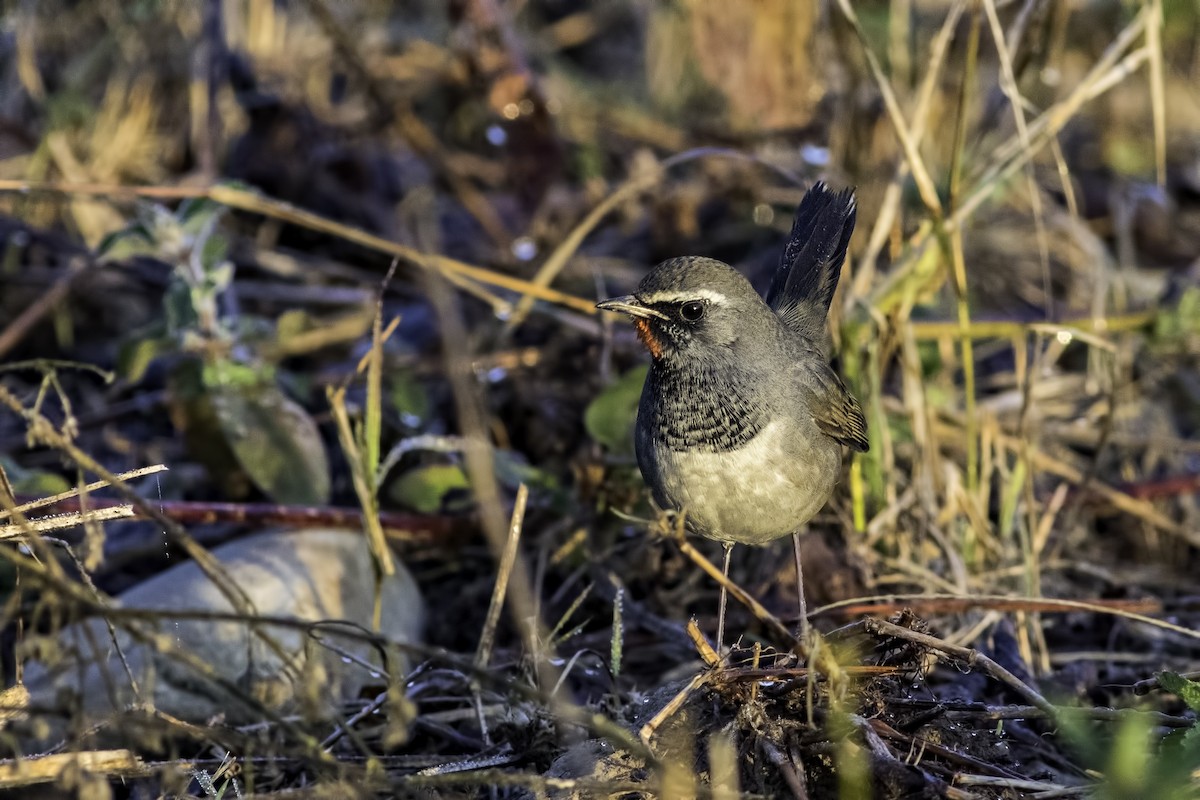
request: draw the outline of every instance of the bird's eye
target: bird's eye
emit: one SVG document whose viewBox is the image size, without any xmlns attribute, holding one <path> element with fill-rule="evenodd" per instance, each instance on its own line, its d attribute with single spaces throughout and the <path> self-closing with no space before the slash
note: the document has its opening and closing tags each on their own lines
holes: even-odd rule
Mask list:
<svg viewBox="0 0 1200 800">
<path fill-rule="evenodd" d="M 706 307 L 705 303 L 701 301 L 690 301 L 683 304 L 680 308 L 680 315 L 685 321 L 692 322 L 697 321 L 703 317 L 705 313 Z"/>
</svg>

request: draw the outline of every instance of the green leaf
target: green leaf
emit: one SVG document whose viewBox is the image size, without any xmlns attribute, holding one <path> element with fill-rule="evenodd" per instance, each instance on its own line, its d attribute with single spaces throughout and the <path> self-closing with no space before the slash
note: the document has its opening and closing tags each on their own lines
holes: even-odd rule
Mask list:
<svg viewBox="0 0 1200 800">
<path fill-rule="evenodd" d="M 200 234 L 211 228 L 226 211 L 226 207 L 207 198 L 188 198 L 181 203 L 175 216 L 185 232 L 191 235 Z"/>
<path fill-rule="evenodd" d="M 71 484 L 61 475 L 51 472 L 35 469 L 26 469 L 4 456 L 0 456 L 0 466 L 6 473 L 13 490 L 17 494 L 40 498 L 64 493 L 72 488 Z"/>
<path fill-rule="evenodd" d="M 102 264 L 125 261 L 138 256 L 158 257 L 159 248 L 148 229 L 143 224 L 134 224 L 127 228 L 109 234 L 103 238 L 98 248 L 98 262 Z"/>
<path fill-rule="evenodd" d="M 1179 696 L 1191 710 L 1200 713 L 1200 682 L 1188 679 L 1174 672 L 1165 671 L 1159 673 L 1158 678 L 1159 684 L 1168 691 Z"/>
<path fill-rule="evenodd" d="M 1105 793 L 1119 797 L 1130 797 L 1141 796 L 1152 774 L 1151 765 L 1153 750 L 1149 735 L 1151 726 L 1143 716 L 1130 716 L 1121 721 L 1114 732 L 1113 742 L 1105 772 L 1108 782 Z"/>
<path fill-rule="evenodd" d="M 555 476 L 530 464 L 523 454 L 511 450 L 499 449 L 494 452 L 494 463 L 497 480 L 506 488 L 515 491 L 522 483 L 532 489 L 551 491 L 558 488 L 558 482 Z"/>
<path fill-rule="evenodd" d="M 938 375 L 944 367 L 939 341 L 922 341 L 917 343 L 917 350 L 921 368 L 921 375 L 927 378 Z"/>
<path fill-rule="evenodd" d="M 175 342 L 167 336 L 147 335 L 141 338 L 123 342 L 119 349 L 117 361 L 117 373 L 132 385 L 140 382 L 149 367 L 158 357 L 175 351 Z"/>
<path fill-rule="evenodd" d="M 448 510 L 455 510 L 464 503 L 455 499 L 469 491 L 469 481 L 462 468 L 452 464 L 438 464 L 421 467 L 405 472 L 389 489 L 389 495 L 395 502 L 421 513 L 433 514 Z"/>
<path fill-rule="evenodd" d="M 1183 340 L 1187 337 L 1200 334 L 1200 288 L 1190 287 L 1185 289 L 1175 308 L 1165 310 L 1155 317 L 1155 333 L 1158 340 L 1168 341 Z"/>
<path fill-rule="evenodd" d="M 640 366 L 629 371 L 600 393 L 589 405 L 585 412 L 584 423 L 589 435 L 613 452 L 628 454 L 633 453 L 633 432 L 639 401 L 648 370 L 648 366 Z"/>
<path fill-rule="evenodd" d="M 236 387 L 248 390 L 253 390 L 273 384 L 274 378 L 274 369 L 264 365 L 252 365 L 224 359 L 202 365 L 202 381 L 207 388 L 222 387 Z"/>
<path fill-rule="evenodd" d="M 417 428 L 427 419 L 430 411 L 430 401 L 424 386 L 410 369 L 392 370 L 388 376 L 388 395 L 391 406 L 400 416 L 403 423 L 408 427 Z"/>
<path fill-rule="evenodd" d="M 288 398 L 273 384 L 250 385 L 244 382 L 234 381 L 211 384 L 205 381 L 221 431 L 239 463 L 256 485 L 276 502 L 287 504 L 321 505 L 328 502 L 330 494 L 330 470 L 323 444 L 316 424 L 303 408 Z"/>
<path fill-rule="evenodd" d="M 1194 723 L 1192 727 L 1184 732 L 1181 741 L 1182 755 L 1187 761 L 1185 767 L 1189 769 L 1200 767 L 1200 726 Z"/>
<path fill-rule="evenodd" d="M 168 283 L 163 299 L 164 312 L 168 331 L 178 334 L 195 328 L 199 321 L 199 315 L 194 304 L 191 287 L 177 276 L 172 276 Z"/>
</svg>

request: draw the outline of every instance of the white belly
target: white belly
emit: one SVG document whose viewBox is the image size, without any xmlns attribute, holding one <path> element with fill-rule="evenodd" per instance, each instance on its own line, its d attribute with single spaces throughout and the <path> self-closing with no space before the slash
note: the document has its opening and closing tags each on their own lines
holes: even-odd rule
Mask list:
<svg viewBox="0 0 1200 800">
<path fill-rule="evenodd" d="M 820 439 L 812 441 L 793 426 L 785 426 L 777 421 L 769 424 L 742 449 L 724 452 L 678 452 L 656 445 L 654 452 L 659 480 L 658 502 L 685 513 L 689 528 L 698 534 L 715 540 L 762 545 L 796 531 L 822 508 L 832 492 L 840 471 L 841 449 L 832 441 L 813 431 Z"/>
</svg>

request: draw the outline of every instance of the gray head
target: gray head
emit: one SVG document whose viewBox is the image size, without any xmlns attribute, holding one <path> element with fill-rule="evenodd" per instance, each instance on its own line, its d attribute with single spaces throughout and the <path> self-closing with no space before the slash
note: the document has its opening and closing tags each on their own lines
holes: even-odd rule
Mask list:
<svg viewBox="0 0 1200 800">
<path fill-rule="evenodd" d="M 622 312 L 632 317 L 640 339 L 657 361 L 677 357 L 695 357 L 718 348 L 731 349 L 750 332 L 762 330 L 775 322 L 774 314 L 742 274 L 723 262 L 701 257 L 683 257 L 662 262 L 647 274 L 634 294 L 610 299 L 597 304 L 600 309 Z"/>
</svg>

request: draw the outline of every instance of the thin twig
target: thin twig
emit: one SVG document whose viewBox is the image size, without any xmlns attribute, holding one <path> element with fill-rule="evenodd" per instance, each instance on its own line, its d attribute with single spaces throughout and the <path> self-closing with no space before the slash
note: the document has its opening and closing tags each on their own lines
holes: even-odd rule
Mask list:
<svg viewBox="0 0 1200 800">
<path fill-rule="evenodd" d="M 882 620 L 870 618 L 863 621 L 865 629 L 877 635 L 884 635 L 905 640 L 962 660 L 969 666 L 979 665 L 992 677 L 1008 686 L 1028 702 L 1037 707 L 1053 720 L 1058 719 L 1058 709 L 1038 693 L 988 656 L 974 649 L 950 644 L 934 636 L 922 633 Z"/>
<path fill-rule="evenodd" d="M 363 525 L 362 509 L 346 506 L 296 506 L 265 503 L 244 503 L 156 500 L 157 510 L 172 521 L 189 525 L 205 525 L 217 523 L 231 523 L 259 528 L 272 525 L 300 528 L 326 527 L 355 528 Z M 470 518 L 383 511 L 379 513 L 379 521 L 390 542 L 411 544 L 449 544 L 459 540 L 473 528 Z M 80 511 L 79 501 L 70 498 L 63 500 L 54 500 L 55 512 Z M 115 500 L 88 497 L 88 508 L 101 509 L 125 504 Z M 134 507 L 132 517 L 138 519 L 150 519 Z M 31 508 L 48 505 L 40 500 L 31 501 Z M 0 508 L 0 519 L 8 516 L 8 512 Z M 108 484 L 102 481 L 92 485 L 102 488 Z"/>
<path fill-rule="evenodd" d="M 68 295 L 75 280 L 95 265 L 95 260 L 91 258 L 82 261 L 73 260 L 68 272 L 57 279 L 51 287 L 22 309 L 0 333 L 0 359 L 14 348 L 34 326 L 61 303 Z"/>
<path fill-rule="evenodd" d="M 912 607 L 932 602 L 935 609 L 944 613 L 958 613 L 974 607 L 999 610 L 1035 610 L 1042 613 L 1066 613 L 1072 611 L 1081 611 L 1114 616 L 1167 631 L 1188 638 L 1200 640 L 1200 632 L 1176 624 L 1137 613 L 1138 605 L 1121 603 L 1113 601 L 1095 602 L 1053 598 L 1032 599 L 999 595 L 975 595 L 968 597 L 937 593 L 916 595 L 882 595 L 847 599 L 826 605 L 813 611 L 813 617 L 837 610 L 853 608 L 859 613 L 873 613 L 870 608 L 877 608 L 880 613 L 889 613 L 895 606 Z"/>
</svg>

